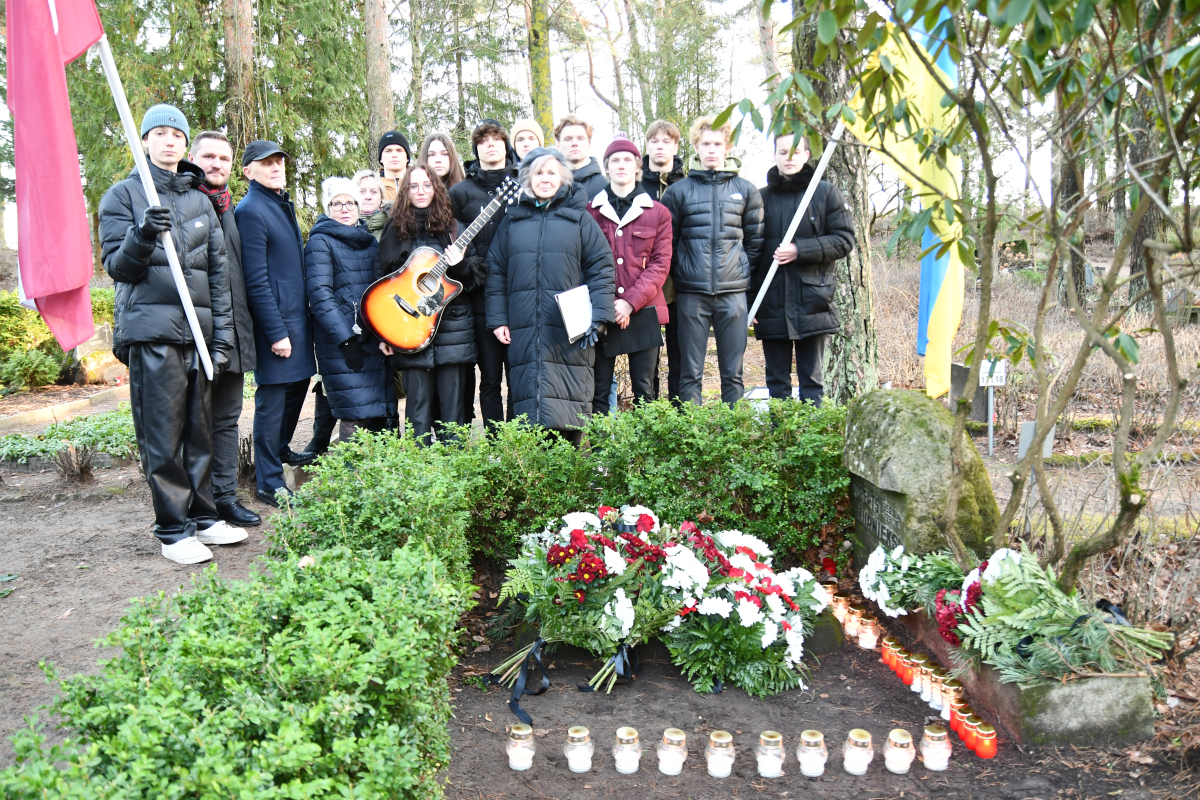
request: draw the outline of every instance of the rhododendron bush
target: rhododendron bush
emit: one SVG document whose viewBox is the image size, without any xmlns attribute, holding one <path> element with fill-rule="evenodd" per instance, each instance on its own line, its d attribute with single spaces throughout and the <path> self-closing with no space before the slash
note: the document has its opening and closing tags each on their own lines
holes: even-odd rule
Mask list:
<svg viewBox="0 0 1200 800">
<path fill-rule="evenodd" d="M 700 691 L 719 691 L 726 681 L 759 696 L 803 685 L 803 644 L 815 618 L 829 603 L 828 595 L 807 570 L 799 568 L 777 573 L 772 568 L 772 550 L 758 538 L 736 531 L 707 532 L 687 520 L 678 526 L 663 523 L 653 511 L 641 506 L 600 507 L 596 513 L 578 512 L 562 516 L 562 524 L 523 537 L 520 555 L 511 561 L 500 599 L 521 604 L 524 620 L 538 628 L 540 640 L 516 653 L 498 669 L 501 682 L 512 683 L 532 652 L 544 643 L 568 643 L 608 659 L 590 684 L 610 691 L 618 677 L 629 677 L 632 648 L 656 637 L 665 641 L 674 661 Z"/>
</svg>

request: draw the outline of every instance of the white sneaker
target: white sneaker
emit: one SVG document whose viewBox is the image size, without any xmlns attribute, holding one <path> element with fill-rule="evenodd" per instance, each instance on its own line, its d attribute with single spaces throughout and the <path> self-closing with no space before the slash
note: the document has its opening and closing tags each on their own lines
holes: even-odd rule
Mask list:
<svg viewBox="0 0 1200 800">
<path fill-rule="evenodd" d="M 194 537 L 189 537 L 173 544 L 162 544 L 162 555 L 169 560 L 182 564 L 193 564 L 211 560 L 212 552 Z"/>
<path fill-rule="evenodd" d="M 244 529 L 231 526 L 223 520 L 219 520 L 206 529 L 197 531 L 196 538 L 199 543 L 207 545 L 228 544 L 240 542 L 248 538 L 248 534 Z"/>
</svg>

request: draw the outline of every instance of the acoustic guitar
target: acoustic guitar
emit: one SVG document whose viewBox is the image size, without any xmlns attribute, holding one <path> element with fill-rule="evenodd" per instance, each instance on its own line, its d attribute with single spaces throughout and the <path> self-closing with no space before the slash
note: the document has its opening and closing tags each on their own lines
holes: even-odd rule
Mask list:
<svg viewBox="0 0 1200 800">
<path fill-rule="evenodd" d="M 377 280 L 365 290 L 360 305 L 364 319 L 377 337 L 400 353 L 413 354 L 427 348 L 436 335 L 444 308 L 463 290 L 462 284 L 445 275 L 450 266 L 445 255 L 430 247 L 417 247 L 400 269 Z M 507 177 L 491 201 L 471 224 L 453 243 L 464 252 L 473 238 L 503 206 L 513 201 L 520 192 L 520 185 Z"/>
</svg>

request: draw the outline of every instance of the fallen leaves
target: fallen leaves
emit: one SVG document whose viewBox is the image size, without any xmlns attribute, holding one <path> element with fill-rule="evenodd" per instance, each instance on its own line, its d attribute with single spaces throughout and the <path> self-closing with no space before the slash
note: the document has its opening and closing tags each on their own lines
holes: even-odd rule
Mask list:
<svg viewBox="0 0 1200 800">
<path fill-rule="evenodd" d="M 55 619 L 61 620 L 66 619 L 75 609 L 74 607 L 70 608 L 61 615 Z"/>
</svg>

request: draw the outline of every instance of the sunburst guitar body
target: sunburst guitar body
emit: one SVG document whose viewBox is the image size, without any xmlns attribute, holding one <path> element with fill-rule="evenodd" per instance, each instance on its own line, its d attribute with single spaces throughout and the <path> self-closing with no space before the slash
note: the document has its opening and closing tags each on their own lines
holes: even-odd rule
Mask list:
<svg viewBox="0 0 1200 800">
<path fill-rule="evenodd" d="M 417 353 L 429 346 L 437 332 L 444 309 L 463 289 L 462 284 L 445 275 L 450 265 L 443 253 L 429 247 L 419 247 L 413 250 L 405 264 L 398 270 L 377 280 L 365 290 L 360 305 L 363 317 L 374 334 L 396 351 L 407 354 Z M 510 177 L 499 188 L 494 198 L 464 232 L 453 243 L 464 254 L 469 243 L 497 211 L 519 194 L 520 187 Z"/>
</svg>

